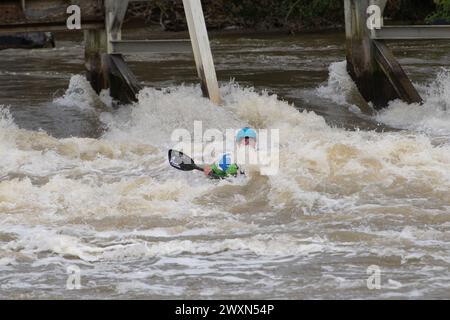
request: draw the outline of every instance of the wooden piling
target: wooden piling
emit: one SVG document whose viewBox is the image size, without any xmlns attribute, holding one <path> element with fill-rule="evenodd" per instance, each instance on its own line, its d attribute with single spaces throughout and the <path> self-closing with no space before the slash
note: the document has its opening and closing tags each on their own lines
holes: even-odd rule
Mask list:
<svg viewBox="0 0 450 320">
<path fill-rule="evenodd" d="M 110 94 L 113 99 L 123 104 L 128 104 L 137 101 L 137 95 L 142 88 L 134 75 L 126 64 L 122 55 L 118 54 L 112 54 L 112 50 L 111 41 L 117 41 L 121 40 L 121 28 L 128 4 L 128 0 L 122 1 L 105 0 L 105 28 L 97 30 L 85 30 L 85 57 L 87 73 L 87 78 L 96 92 L 99 93 L 104 89 L 110 89 Z"/>
<path fill-rule="evenodd" d="M 1 0 L 0 5 L 0 33 L 51 31 L 67 31 L 67 7 L 69 3 L 79 5 L 82 13 L 80 28 L 84 31 L 85 47 L 85 64 L 87 72 L 87 78 L 95 91 L 99 93 L 104 89 L 110 88 L 110 94 L 114 99 L 127 104 L 137 100 L 136 96 L 141 88 L 136 78 L 126 64 L 121 54 L 139 51 L 149 52 L 175 50 L 186 42 L 184 41 L 171 42 L 167 41 L 122 41 L 121 30 L 129 2 L 146 0 L 79 0 L 75 1 L 61 0 Z M 183 0 L 198 74 L 201 80 L 204 94 L 217 104 L 221 103 L 220 93 L 202 8 L 200 0 Z"/>
<path fill-rule="evenodd" d="M 106 59 L 107 47 L 106 34 L 105 30 L 100 29 L 98 30 L 84 30 L 85 54 L 85 58 L 86 76 L 92 87 L 98 94 L 104 89 L 109 88 L 107 64 Z"/>
<path fill-rule="evenodd" d="M 202 85 L 203 94 L 216 104 L 221 104 L 221 98 L 215 69 L 212 55 L 202 7 L 200 0 L 183 0 L 184 7 L 193 49 L 198 75 L 201 81 Z"/>
<path fill-rule="evenodd" d="M 421 103 L 422 100 L 401 66 L 396 59 L 388 47 L 382 42 L 378 42 L 372 39 L 372 31 L 368 29 L 367 22 L 368 17 L 367 8 L 372 4 L 378 5 L 383 13 L 386 0 L 345 0 L 346 44 L 347 68 L 350 75 L 356 84 L 361 94 L 367 102 L 372 102 L 375 109 L 380 109 L 386 107 L 390 101 L 397 99 L 401 99 L 409 103 Z"/>
</svg>

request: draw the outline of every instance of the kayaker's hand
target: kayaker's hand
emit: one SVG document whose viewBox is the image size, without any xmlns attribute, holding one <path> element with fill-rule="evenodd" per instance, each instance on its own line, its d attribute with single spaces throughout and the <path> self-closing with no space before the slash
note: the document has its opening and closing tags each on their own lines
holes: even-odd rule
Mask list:
<svg viewBox="0 0 450 320">
<path fill-rule="evenodd" d="M 212 170 L 211 166 L 206 166 L 204 169 L 204 174 L 207 176 L 209 176 L 212 171 Z"/>
</svg>

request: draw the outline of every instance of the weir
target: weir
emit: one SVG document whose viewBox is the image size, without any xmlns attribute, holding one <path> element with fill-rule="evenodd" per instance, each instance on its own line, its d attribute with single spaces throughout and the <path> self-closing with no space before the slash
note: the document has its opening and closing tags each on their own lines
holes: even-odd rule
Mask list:
<svg viewBox="0 0 450 320">
<path fill-rule="evenodd" d="M 375 109 L 385 108 L 391 100 L 400 99 L 408 103 L 423 103 L 422 99 L 403 69 L 384 40 L 418 40 L 441 39 L 450 39 L 450 26 L 384 26 L 382 18 L 388 0 L 345 0 L 345 8 L 346 46 L 347 68 L 349 73 L 365 100 L 372 103 Z M 380 27 L 369 28 L 368 20 L 370 15 L 374 5 L 380 9 Z"/>
<path fill-rule="evenodd" d="M 75 5 L 80 8 L 80 26 L 76 29 L 84 31 L 85 49 L 85 64 L 87 72 L 87 78 L 97 93 L 104 89 L 110 89 L 110 93 L 113 99 L 125 104 L 136 101 L 138 92 L 142 88 L 133 73 L 126 64 L 123 55 L 135 53 L 156 53 L 173 52 L 180 48 L 184 53 L 190 45 L 193 53 L 204 96 L 210 98 L 213 103 L 220 104 L 221 100 L 218 83 L 202 8 L 200 0 L 183 0 L 190 38 L 186 40 L 161 40 L 139 41 L 122 39 L 122 26 L 129 3 L 138 1 L 142 2 L 148 0 L 1 0 L 0 5 L 0 34 L 58 31 L 68 31 L 67 21 L 70 15 L 69 7 Z"/>
</svg>

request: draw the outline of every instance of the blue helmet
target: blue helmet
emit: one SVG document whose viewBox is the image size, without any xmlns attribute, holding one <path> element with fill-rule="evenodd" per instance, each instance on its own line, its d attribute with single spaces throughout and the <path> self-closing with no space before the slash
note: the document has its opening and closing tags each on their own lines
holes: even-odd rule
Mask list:
<svg viewBox="0 0 450 320">
<path fill-rule="evenodd" d="M 242 139 L 247 138 L 251 138 L 256 140 L 257 139 L 257 135 L 256 131 L 248 127 L 242 129 L 237 133 L 236 140 L 239 143 Z"/>
</svg>

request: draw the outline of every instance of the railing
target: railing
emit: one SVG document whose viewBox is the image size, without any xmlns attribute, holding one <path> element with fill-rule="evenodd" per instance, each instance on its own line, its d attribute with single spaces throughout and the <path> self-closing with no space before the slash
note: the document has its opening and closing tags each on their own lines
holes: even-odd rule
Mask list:
<svg viewBox="0 0 450 320">
<path fill-rule="evenodd" d="M 382 26 L 381 29 L 374 29 L 372 33 L 372 39 L 377 40 L 429 40 L 450 39 L 450 26 L 446 25 L 438 25 L 434 26 L 422 25 L 412 25 L 408 26 Z"/>
</svg>

